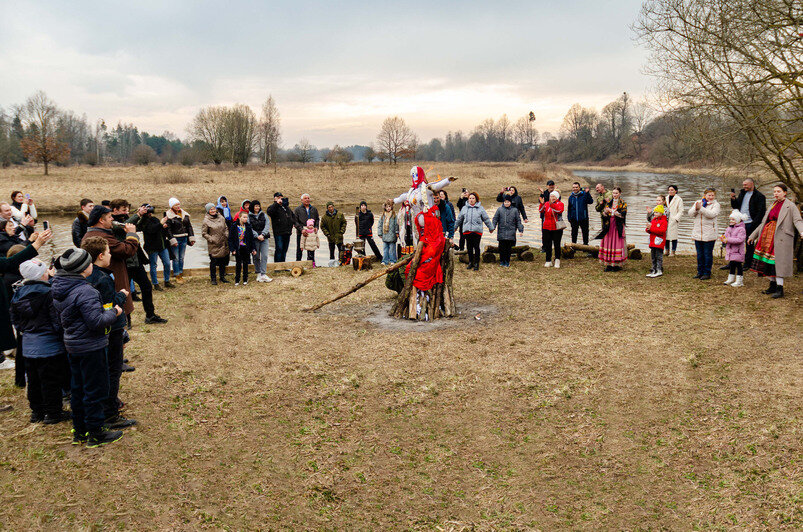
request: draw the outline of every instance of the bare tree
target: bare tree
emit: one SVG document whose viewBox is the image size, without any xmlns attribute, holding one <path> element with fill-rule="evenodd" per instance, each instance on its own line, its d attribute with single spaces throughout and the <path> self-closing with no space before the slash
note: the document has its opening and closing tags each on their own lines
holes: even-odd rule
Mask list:
<svg viewBox="0 0 803 532">
<path fill-rule="evenodd" d="M 225 145 L 231 160 L 235 165 L 239 164 L 245 166 L 248 162 L 253 152 L 257 137 L 257 120 L 255 114 L 248 105 L 238 104 L 227 110 L 225 124 L 226 124 Z"/>
<path fill-rule="evenodd" d="M 376 158 L 377 158 L 376 152 L 373 146 L 373 145 L 369 146 L 368 146 L 364 153 L 364 156 L 366 160 L 367 160 L 369 164 Z"/>
<path fill-rule="evenodd" d="M 396 164 L 398 159 L 404 154 L 414 153 L 415 149 L 416 138 L 413 132 L 406 124 L 402 118 L 396 116 L 386 118 L 383 123 L 377 138 L 377 143 L 380 150 L 392 164 Z"/>
<path fill-rule="evenodd" d="M 516 121 L 513 127 L 513 136 L 520 149 L 527 150 L 533 147 L 537 144 L 539 137 L 539 133 L 535 126 L 535 119 L 530 119 L 530 116 L 525 116 Z"/>
<path fill-rule="evenodd" d="M 317 149 L 306 138 L 302 138 L 294 147 L 294 151 L 297 157 L 300 162 L 305 163 L 311 162 L 313 157 L 313 152 Z"/>
<path fill-rule="evenodd" d="M 280 117 L 278 109 L 272 96 L 270 94 L 262 107 L 262 112 L 258 128 L 258 138 L 261 160 L 266 164 L 276 164 L 278 148 L 281 140 L 280 123 Z"/>
<path fill-rule="evenodd" d="M 26 134 L 21 143 L 23 151 L 27 157 L 38 162 L 42 162 L 44 166 L 44 174 L 48 175 L 50 162 L 66 162 L 69 158 L 69 149 L 64 143 L 59 141 L 56 136 L 56 129 L 59 112 L 55 103 L 41 90 L 36 93 L 28 98 L 23 108 L 26 127 Z"/>
<path fill-rule="evenodd" d="M 226 147 L 227 131 L 227 123 L 228 111 L 226 107 L 222 106 L 212 106 L 200 109 L 189 128 L 189 132 L 194 139 L 202 142 L 203 150 L 208 157 L 214 164 L 219 165 L 226 159 L 227 153 Z"/>
<path fill-rule="evenodd" d="M 803 180 L 800 175 L 803 164 L 803 42 L 800 29 L 803 18 L 803 3 L 797 0 L 646 0 L 634 28 L 640 39 L 652 52 L 647 71 L 657 77 L 664 103 L 672 108 L 684 107 L 708 112 L 719 111 L 728 115 L 738 127 L 737 133 L 745 136 L 761 161 L 784 183 L 794 191 L 798 199 L 803 198 Z"/>
</svg>

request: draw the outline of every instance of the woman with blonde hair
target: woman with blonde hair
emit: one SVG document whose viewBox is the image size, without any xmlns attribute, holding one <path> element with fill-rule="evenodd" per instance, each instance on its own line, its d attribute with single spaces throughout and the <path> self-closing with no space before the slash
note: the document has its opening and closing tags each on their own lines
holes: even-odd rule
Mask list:
<svg viewBox="0 0 803 532">
<path fill-rule="evenodd" d="M 384 202 L 382 215 L 379 222 L 378 235 L 383 243 L 384 247 L 382 264 L 393 264 L 397 261 L 396 250 L 396 245 L 399 234 L 397 217 L 394 211 L 394 204 L 393 200 L 389 199 Z"/>
</svg>

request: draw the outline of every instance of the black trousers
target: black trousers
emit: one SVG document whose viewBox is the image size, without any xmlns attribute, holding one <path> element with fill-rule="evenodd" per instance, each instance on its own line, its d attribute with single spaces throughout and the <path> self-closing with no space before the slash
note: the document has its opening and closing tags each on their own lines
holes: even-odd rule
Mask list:
<svg viewBox="0 0 803 532">
<path fill-rule="evenodd" d="M 93 351 L 68 355 L 72 377 L 71 396 L 71 407 L 73 415 L 73 426 L 76 432 L 83 434 L 89 431 L 99 430 L 105 421 L 104 412 L 104 405 L 109 393 L 109 378 L 106 349 Z"/>
<path fill-rule="evenodd" d="M 229 256 L 221 257 L 213 257 L 209 254 L 209 261 L 210 275 L 212 280 L 216 280 L 216 268 L 219 272 L 220 279 L 225 279 L 226 268 L 229 262 Z"/>
<path fill-rule="evenodd" d="M 330 260 L 334 260 L 336 258 L 335 253 L 335 248 L 337 248 L 337 252 L 338 252 L 337 258 L 339 258 L 339 256 L 342 251 L 343 244 L 341 243 L 328 242 L 330 256 Z"/>
<path fill-rule="evenodd" d="M 511 253 L 512 247 L 516 245 L 516 240 L 499 240 L 498 243 L 500 259 L 500 264 L 509 264 L 511 259 Z"/>
<path fill-rule="evenodd" d="M 576 243 L 578 235 L 578 230 L 582 231 L 583 244 L 588 246 L 589 238 L 589 219 L 586 218 L 585 220 L 577 221 L 570 221 L 571 229 L 571 235 L 572 243 Z"/>
<path fill-rule="evenodd" d="M 15 353 L 15 385 L 20 388 L 25 388 L 26 384 L 26 360 L 23 356 L 22 341 L 22 336 L 17 330 L 16 335 L 17 346 Z"/>
<path fill-rule="evenodd" d="M 751 244 L 746 241 L 745 260 L 747 264 L 752 264 L 753 255 L 755 248 L 755 242 Z M 746 235 L 748 239 L 752 233 L 760 224 L 762 222 L 761 221 L 754 221 L 749 224 L 746 224 Z"/>
<path fill-rule="evenodd" d="M 368 244 L 376 257 L 381 261 L 382 259 L 382 255 L 377 246 L 371 234 L 367 236 L 360 236 L 360 238 Z"/>
<path fill-rule="evenodd" d="M 241 276 L 244 282 L 248 282 L 248 272 L 250 261 L 250 253 L 243 247 L 239 247 L 235 253 L 235 281 L 236 283 L 240 282 Z"/>
<path fill-rule="evenodd" d="M 732 274 L 739 275 L 743 275 L 743 262 L 731 261 L 729 263 L 729 273 Z"/>
<path fill-rule="evenodd" d="M 544 240 L 544 245 L 546 256 L 546 262 L 552 262 L 552 250 L 554 246 L 555 259 L 558 260 L 561 258 L 561 248 L 562 230 L 543 230 Z"/>
<path fill-rule="evenodd" d="M 297 231 L 296 234 L 296 261 L 302 261 L 303 251 L 301 248 L 301 235 L 302 237 L 301 231 Z"/>
<path fill-rule="evenodd" d="M 109 378 L 109 387 L 108 396 L 104 404 L 104 416 L 106 419 L 115 416 L 119 413 L 118 404 L 118 399 L 124 354 L 124 329 L 115 329 L 110 332 L 109 337 L 109 344 L 107 350 L 107 363 Z"/>
<path fill-rule="evenodd" d="M 153 291 L 151 281 L 145 269 L 141 264 L 140 266 L 127 268 L 129 277 L 135 284 L 137 284 L 140 290 L 143 308 L 147 317 L 151 317 L 155 314 L 155 310 L 153 302 Z"/>
<path fill-rule="evenodd" d="M 67 364 L 66 353 L 43 358 L 26 358 L 27 388 L 27 396 L 32 412 L 41 416 L 46 415 L 58 415 L 62 410 L 62 383 L 64 375 L 67 370 Z"/>
<path fill-rule="evenodd" d="M 480 258 L 480 246 L 481 234 L 475 233 L 465 233 L 464 235 L 466 240 L 469 262 L 471 264 L 479 264 Z"/>
</svg>

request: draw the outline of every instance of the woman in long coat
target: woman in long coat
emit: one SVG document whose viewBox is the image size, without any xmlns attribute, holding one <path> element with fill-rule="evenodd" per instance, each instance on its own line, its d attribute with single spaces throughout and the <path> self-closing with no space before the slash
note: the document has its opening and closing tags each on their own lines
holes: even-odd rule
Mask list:
<svg viewBox="0 0 803 532">
<path fill-rule="evenodd" d="M 783 286 L 784 278 L 793 276 L 793 258 L 795 238 L 795 227 L 799 233 L 803 234 L 803 219 L 799 210 L 793 202 L 786 198 L 788 189 L 785 184 L 777 184 L 773 190 L 775 201 L 765 214 L 762 222 L 748 238 L 751 243 L 757 240 L 752 261 L 751 270 L 757 272 L 759 276 L 769 277 L 770 281 L 769 288 L 763 292 L 770 295 L 774 298 L 780 298 L 784 296 Z"/>
<path fill-rule="evenodd" d="M 684 211 L 684 206 L 682 198 L 678 195 L 678 190 L 676 185 L 670 185 L 668 188 L 668 195 L 666 199 L 668 208 L 667 217 L 669 222 L 667 232 L 665 247 L 665 254 L 674 256 L 676 252 L 678 240 L 678 234 L 679 222 L 683 215 Z"/>
</svg>

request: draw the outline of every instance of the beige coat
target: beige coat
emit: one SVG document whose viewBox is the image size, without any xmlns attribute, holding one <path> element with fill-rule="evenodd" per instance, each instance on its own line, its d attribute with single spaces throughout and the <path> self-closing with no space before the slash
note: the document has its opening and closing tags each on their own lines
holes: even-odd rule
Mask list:
<svg viewBox="0 0 803 532">
<path fill-rule="evenodd" d="M 781 207 L 774 235 L 775 270 L 778 277 L 785 278 L 793 276 L 793 259 L 795 239 L 794 228 L 803 235 L 803 220 L 800 211 L 792 201 L 785 199 Z M 771 208 L 769 207 L 761 223 L 749 237 L 750 240 L 757 240 L 767 221 Z"/>
<path fill-rule="evenodd" d="M 719 202 L 715 200 L 710 204 L 697 210 L 695 209 L 696 201 L 688 211 L 688 215 L 693 218 L 692 239 L 700 241 L 714 241 L 718 238 L 717 223 L 717 218 L 720 213 L 721 208 Z"/>
<path fill-rule="evenodd" d="M 202 236 L 207 242 L 207 246 L 209 255 L 215 258 L 222 258 L 229 256 L 228 235 L 228 228 L 225 220 L 221 214 L 211 216 L 206 212 L 202 226 Z"/>
<path fill-rule="evenodd" d="M 678 234 L 679 222 L 683 215 L 684 203 L 679 194 L 676 194 L 669 205 L 667 216 L 669 221 L 668 226 L 666 240 L 678 240 Z"/>
<path fill-rule="evenodd" d="M 311 233 L 304 233 L 301 238 L 300 245 L 302 250 L 310 251 L 314 251 L 320 248 L 319 236 L 317 232 Z"/>
</svg>

